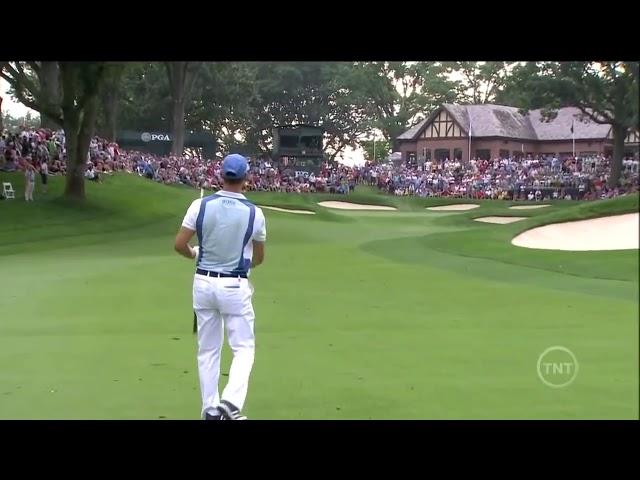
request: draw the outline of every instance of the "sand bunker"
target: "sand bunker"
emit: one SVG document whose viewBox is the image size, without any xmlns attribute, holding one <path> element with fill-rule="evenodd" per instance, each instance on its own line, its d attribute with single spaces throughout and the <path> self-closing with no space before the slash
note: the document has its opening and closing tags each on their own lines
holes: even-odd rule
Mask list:
<svg viewBox="0 0 640 480">
<path fill-rule="evenodd" d="M 329 208 L 349 210 L 397 210 L 396 208 L 392 207 L 376 205 L 372 205 L 358 204 L 346 202 L 338 201 L 325 201 L 317 203 L 318 205 Z"/>
<path fill-rule="evenodd" d="M 544 204 L 542 205 L 528 205 L 512 206 L 508 208 L 511 209 L 518 210 L 537 209 L 547 207 L 548 207 L 552 206 L 548 204 Z"/>
<path fill-rule="evenodd" d="M 579 221 L 547 225 L 529 230 L 515 237 L 511 243 L 517 246 L 529 248 L 575 251 L 619 250 L 634 249 L 640 248 L 640 236 L 639 229 L 640 213 L 619 215 Z"/>
<path fill-rule="evenodd" d="M 524 217 L 508 216 L 510 217 L 502 216 L 488 216 L 486 217 L 475 218 L 474 220 L 480 222 L 496 224 L 508 224 L 523 220 L 529 217 Z"/>
<path fill-rule="evenodd" d="M 480 207 L 478 204 L 453 204 L 449 205 L 432 207 L 427 207 L 428 210 L 437 211 L 465 211 Z"/>
<path fill-rule="evenodd" d="M 291 213 L 298 214 L 314 214 L 317 213 L 312 211 L 306 210 L 302 210 L 286 209 L 277 207 L 267 206 L 260 206 L 260 208 L 264 209 L 268 209 L 276 211 Z"/>
</svg>

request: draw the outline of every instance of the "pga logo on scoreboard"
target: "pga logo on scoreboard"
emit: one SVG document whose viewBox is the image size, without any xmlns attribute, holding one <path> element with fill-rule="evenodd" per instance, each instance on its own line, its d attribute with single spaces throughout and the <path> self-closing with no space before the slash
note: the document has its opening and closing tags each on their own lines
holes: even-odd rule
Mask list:
<svg viewBox="0 0 640 480">
<path fill-rule="evenodd" d="M 156 141 L 171 141 L 170 136 L 167 134 L 161 134 L 145 132 L 141 134 L 141 140 L 145 142 Z"/>
</svg>

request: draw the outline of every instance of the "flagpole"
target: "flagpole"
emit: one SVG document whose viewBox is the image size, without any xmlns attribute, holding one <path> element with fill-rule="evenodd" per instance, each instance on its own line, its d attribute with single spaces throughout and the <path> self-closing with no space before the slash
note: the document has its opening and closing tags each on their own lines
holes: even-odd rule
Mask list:
<svg viewBox="0 0 640 480">
<path fill-rule="evenodd" d="M 375 164 L 376 160 L 376 140 L 375 133 L 374 131 L 373 138 L 373 161 Z"/>
<path fill-rule="evenodd" d="M 572 156 L 573 154 L 573 158 L 575 158 L 575 133 L 574 124 L 575 120 L 572 120 L 572 137 L 573 151 Z"/>
<path fill-rule="evenodd" d="M 468 158 L 468 162 L 470 165 L 471 155 L 471 138 L 472 134 L 471 125 L 471 121 L 470 119 L 469 130 L 469 137 Z"/>
</svg>

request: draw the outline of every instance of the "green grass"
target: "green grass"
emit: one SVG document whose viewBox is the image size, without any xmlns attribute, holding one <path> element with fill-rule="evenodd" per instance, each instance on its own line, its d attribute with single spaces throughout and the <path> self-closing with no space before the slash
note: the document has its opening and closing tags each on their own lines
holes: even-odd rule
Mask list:
<svg viewBox="0 0 640 480">
<path fill-rule="evenodd" d="M 509 240 L 521 230 L 540 224 L 638 210 L 638 196 L 594 203 L 554 202 L 551 208 L 527 211 L 508 210 L 509 202 L 483 201 L 480 208 L 464 213 L 427 212 L 425 206 L 452 203 L 448 200 L 386 197 L 371 189 L 361 188 L 349 201 L 396 206 L 397 212 L 355 212 L 327 210 L 316 203 L 324 199 L 346 199 L 329 195 L 249 194 L 257 204 L 315 210 L 317 215 L 296 215 L 266 210 L 268 236 L 266 263 L 254 272 L 257 351 L 246 407 L 247 416 L 256 419 L 573 419 L 638 418 L 638 251 L 604 252 L 550 252 L 513 247 Z M 79 209 L 59 200 L 63 178 L 52 178 L 47 197 L 36 191 L 34 204 L 19 199 L 0 203 L 0 418 L 198 419 L 200 409 L 190 295 L 193 264 L 174 254 L 171 244 L 188 205 L 200 193 L 192 189 L 164 187 L 133 176 L 113 176 L 100 185 L 87 183 L 88 203 Z M 552 345 L 563 345 L 574 351 L 581 368 L 575 381 L 564 389 L 551 389 L 540 381 L 535 368 L 539 354 Z M 532 216 L 529 220 L 509 225 L 484 225 L 470 219 L 487 215 Z M 23 193 L 21 175 L 2 175 L 14 183 L 19 197 Z M 231 351 L 224 349 L 223 372 L 228 372 Z"/>
<path fill-rule="evenodd" d="M 630 281 L 638 281 L 638 251 L 565 252 L 522 248 L 510 245 L 511 239 L 521 232 L 540 225 L 626 213 L 638 212 L 638 194 L 612 200 L 580 203 L 555 202 L 552 207 L 536 210 L 509 210 L 507 205 L 486 207 L 482 209 L 475 209 L 466 214 L 446 217 L 440 224 L 454 226 L 465 226 L 465 232 L 446 232 L 413 240 L 423 244 L 423 248 L 431 248 L 440 252 L 452 253 L 460 256 L 491 259 L 500 262 L 559 272 L 582 277 Z M 470 219 L 488 215 L 519 216 L 531 216 L 528 220 L 500 226 L 475 222 L 470 226 Z M 392 251 L 383 247 L 382 251 Z"/>
</svg>

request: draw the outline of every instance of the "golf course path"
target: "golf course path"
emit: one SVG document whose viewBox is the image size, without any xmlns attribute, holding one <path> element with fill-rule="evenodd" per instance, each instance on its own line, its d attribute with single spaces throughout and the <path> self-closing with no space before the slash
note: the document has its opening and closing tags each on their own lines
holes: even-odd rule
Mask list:
<svg viewBox="0 0 640 480">
<path fill-rule="evenodd" d="M 639 223 L 640 219 L 640 214 L 636 213 L 603 217 L 593 219 L 547 225 L 526 231 L 512 239 L 512 244 L 521 247 L 552 250 L 579 251 L 615 250 L 638 249 L 640 245 Z"/>
</svg>

